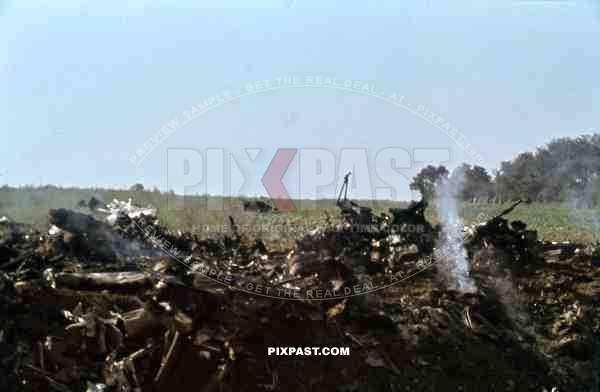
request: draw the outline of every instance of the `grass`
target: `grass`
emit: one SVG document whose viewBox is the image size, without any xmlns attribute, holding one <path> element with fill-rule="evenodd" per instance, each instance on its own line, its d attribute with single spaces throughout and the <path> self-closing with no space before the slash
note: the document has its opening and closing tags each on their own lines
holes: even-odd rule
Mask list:
<svg viewBox="0 0 600 392">
<path fill-rule="evenodd" d="M 192 231 L 202 238 L 216 235 L 227 229 L 228 216 L 232 216 L 248 235 L 264 239 L 272 248 L 285 247 L 292 241 L 301 237 L 306 231 L 336 219 L 339 215 L 339 210 L 335 207 L 333 199 L 315 201 L 305 200 L 295 200 L 298 211 L 291 213 L 258 214 L 243 212 L 240 199 L 207 196 L 186 196 L 183 207 L 177 208 L 173 206 L 173 201 L 180 202 L 183 198 L 154 191 L 138 191 L 42 187 L 11 188 L 7 186 L 0 188 L 0 216 L 4 215 L 15 221 L 31 224 L 45 230 L 48 224 L 47 211 L 52 208 L 63 208 L 80 209 L 76 206 L 80 200 L 88 200 L 93 196 L 105 202 L 109 202 L 114 198 L 125 200 L 132 198 L 135 203 L 141 205 L 151 205 L 158 208 L 160 221 L 173 230 Z M 511 220 L 522 220 L 532 229 L 537 230 L 542 239 L 552 241 L 578 241 L 585 242 L 600 241 L 600 209 L 572 210 L 561 204 L 522 204 L 507 216 Z M 482 213 L 490 217 L 505 209 L 508 205 L 488 204 L 473 204 L 465 203 L 461 208 L 461 215 L 467 224 L 477 221 L 478 215 Z M 391 207 L 404 207 L 406 203 L 387 201 L 358 201 L 359 204 L 372 207 L 376 214 L 387 211 Z M 429 220 L 435 224 L 438 220 L 435 209 L 429 208 L 426 213 Z M 81 208 L 81 212 L 89 212 L 88 208 Z"/>
</svg>

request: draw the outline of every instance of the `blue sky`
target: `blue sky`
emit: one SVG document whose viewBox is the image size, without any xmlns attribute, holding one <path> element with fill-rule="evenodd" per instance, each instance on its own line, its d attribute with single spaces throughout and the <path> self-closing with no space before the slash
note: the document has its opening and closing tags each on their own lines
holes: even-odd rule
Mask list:
<svg viewBox="0 0 600 392">
<path fill-rule="evenodd" d="M 170 188 L 167 178 L 167 149 L 193 148 L 205 155 L 205 148 L 224 148 L 226 157 L 233 154 L 246 180 L 240 191 L 245 194 L 266 194 L 260 180 L 277 148 L 330 148 L 339 164 L 341 147 L 367 148 L 370 166 L 379 150 L 391 147 L 406 149 L 450 149 L 451 168 L 460 162 L 474 162 L 454 140 L 423 118 L 382 99 L 352 91 L 324 87 L 276 89 L 234 99 L 207 111 L 173 132 L 137 166 L 129 161 L 136 151 L 162 127 L 198 103 L 227 91 L 244 93 L 246 84 L 286 77 L 320 76 L 367 83 L 383 96 L 401 94 L 412 108 L 422 105 L 458 130 L 492 170 L 502 161 L 559 137 L 590 133 L 600 129 L 600 9 L 596 1 L 501 1 L 453 2 L 432 0 L 411 2 L 282 0 L 278 1 L 144 2 L 0 1 L 0 92 L 1 146 L 0 157 L 0 181 L 11 185 L 40 184 L 125 187 L 136 182 L 162 189 Z M 297 155 L 284 181 L 291 195 L 304 195 L 298 184 L 299 159 Z M 204 180 L 194 190 L 201 193 L 227 192 L 230 179 L 225 177 L 225 186 Z M 398 198 L 410 198 L 407 179 L 398 186 Z M 263 148 L 253 163 L 243 149 L 250 147 Z M 337 180 L 319 190 L 318 196 L 332 196 Z M 418 166 L 403 172 L 407 178 Z"/>
</svg>

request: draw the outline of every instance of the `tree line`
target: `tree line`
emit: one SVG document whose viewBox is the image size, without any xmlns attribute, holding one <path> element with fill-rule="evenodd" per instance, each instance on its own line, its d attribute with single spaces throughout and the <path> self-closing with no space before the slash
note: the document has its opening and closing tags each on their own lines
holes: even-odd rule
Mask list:
<svg viewBox="0 0 600 392">
<path fill-rule="evenodd" d="M 433 198 L 441 181 L 447 180 L 456 185 L 462 200 L 470 202 L 506 202 L 520 199 L 538 202 L 567 202 L 576 207 L 600 206 L 600 133 L 572 138 L 558 138 L 532 152 L 521 153 L 513 160 L 501 162 L 499 169 L 491 173 L 481 166 L 464 164 L 454 169 L 451 174 L 445 166 L 426 166 L 412 180 L 409 188 L 420 192 L 426 199 Z"/>
</svg>

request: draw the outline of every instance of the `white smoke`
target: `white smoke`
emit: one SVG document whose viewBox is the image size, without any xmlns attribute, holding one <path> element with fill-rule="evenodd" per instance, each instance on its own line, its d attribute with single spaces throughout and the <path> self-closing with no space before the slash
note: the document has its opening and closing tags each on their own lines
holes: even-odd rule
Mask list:
<svg viewBox="0 0 600 392">
<path fill-rule="evenodd" d="M 568 197 L 563 205 L 569 209 L 569 217 L 575 226 L 584 230 L 591 230 L 596 237 L 600 236 L 600 210 L 597 204 L 599 198 L 600 200 L 600 189 L 596 189 L 596 186 L 590 186 L 582 192 L 578 192 L 572 191 L 568 193 Z"/>
<path fill-rule="evenodd" d="M 464 225 L 463 221 L 459 214 L 459 203 L 460 197 L 464 184 L 464 177 L 462 172 L 455 171 L 450 180 L 444 179 L 439 181 L 435 198 L 435 202 L 442 228 L 438 245 L 445 257 L 438 265 L 438 270 L 443 276 L 447 283 L 453 288 L 463 292 L 473 292 L 477 290 L 475 284 L 469 275 L 470 269 L 465 248 L 463 243 L 464 239 L 463 233 Z"/>
</svg>

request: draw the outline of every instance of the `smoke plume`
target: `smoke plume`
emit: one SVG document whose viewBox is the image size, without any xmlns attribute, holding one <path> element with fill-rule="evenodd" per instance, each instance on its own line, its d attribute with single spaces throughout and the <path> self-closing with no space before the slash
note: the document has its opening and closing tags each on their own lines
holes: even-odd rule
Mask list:
<svg viewBox="0 0 600 392">
<path fill-rule="evenodd" d="M 600 199 L 600 191 L 594 187 L 588 187 L 581 192 L 569 191 L 566 202 L 562 204 L 569 209 L 569 217 L 575 226 L 584 230 L 592 230 L 596 236 L 600 236 L 600 211 L 598 208 L 598 199 Z"/>
<path fill-rule="evenodd" d="M 467 258 L 467 253 L 464 247 L 462 231 L 464 227 L 464 223 L 458 212 L 460 196 L 464 183 L 464 177 L 461 173 L 455 172 L 450 179 L 442 179 L 438 184 L 435 200 L 439 217 L 442 225 L 442 229 L 438 245 L 445 257 L 438 265 L 438 271 L 442 274 L 445 281 L 453 288 L 463 292 L 471 292 L 476 291 L 476 287 L 473 281 L 469 275 L 469 264 Z"/>
</svg>

